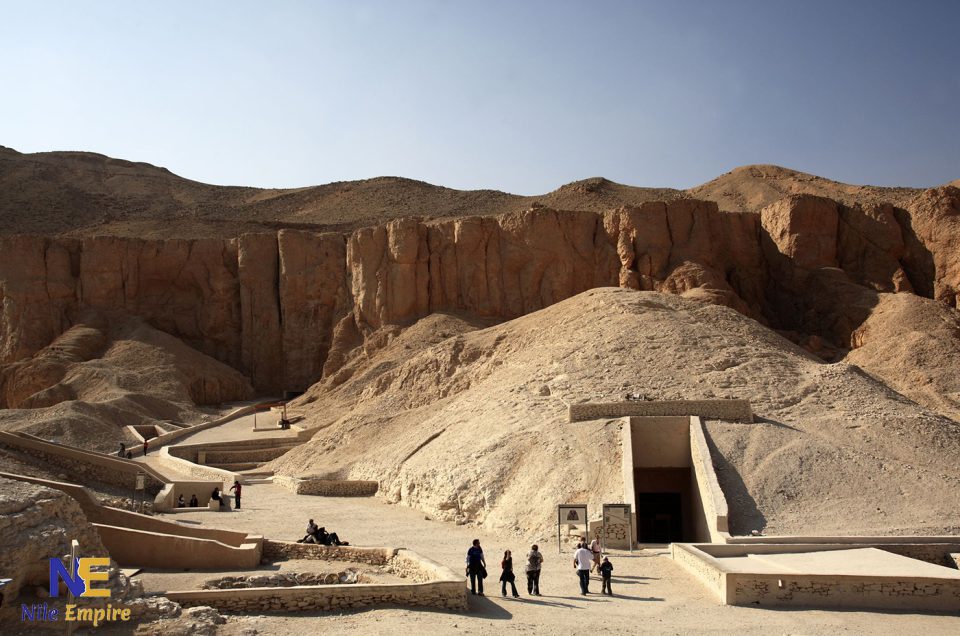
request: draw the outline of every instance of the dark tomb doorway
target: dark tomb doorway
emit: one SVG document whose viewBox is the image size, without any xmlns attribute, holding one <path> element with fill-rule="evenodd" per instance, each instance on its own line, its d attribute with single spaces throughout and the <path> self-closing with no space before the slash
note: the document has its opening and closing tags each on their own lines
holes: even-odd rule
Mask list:
<svg viewBox="0 0 960 636">
<path fill-rule="evenodd" d="M 695 540 L 692 524 L 693 514 L 689 508 L 692 502 L 691 483 L 691 468 L 634 468 L 637 523 L 637 541 L 642 544 L 665 544 L 673 542 L 686 542 Z"/>
</svg>

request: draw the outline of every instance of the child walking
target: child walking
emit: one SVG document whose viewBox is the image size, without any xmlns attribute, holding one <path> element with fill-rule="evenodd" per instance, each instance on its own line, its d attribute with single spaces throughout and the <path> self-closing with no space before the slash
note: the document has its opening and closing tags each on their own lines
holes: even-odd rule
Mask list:
<svg viewBox="0 0 960 636">
<path fill-rule="evenodd" d="M 613 566 L 608 557 L 604 557 L 599 569 L 602 577 L 602 592 L 608 595 L 612 595 L 611 583 L 611 579 L 613 568 Z"/>
</svg>

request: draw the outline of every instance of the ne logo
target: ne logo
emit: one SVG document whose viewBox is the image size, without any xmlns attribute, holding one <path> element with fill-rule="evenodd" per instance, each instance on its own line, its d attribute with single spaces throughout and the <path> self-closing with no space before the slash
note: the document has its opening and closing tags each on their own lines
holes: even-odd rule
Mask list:
<svg viewBox="0 0 960 636">
<path fill-rule="evenodd" d="M 59 583 L 58 579 L 63 581 L 71 594 L 76 597 L 88 598 L 93 597 L 110 597 L 110 590 L 106 588 L 97 588 L 92 585 L 96 582 L 108 582 L 110 573 L 106 570 L 94 572 L 93 567 L 102 566 L 109 567 L 110 558 L 102 558 L 87 557 L 75 559 L 74 568 L 75 576 L 71 577 L 70 573 L 59 558 L 49 558 L 49 593 L 51 597 L 59 597 Z"/>
</svg>

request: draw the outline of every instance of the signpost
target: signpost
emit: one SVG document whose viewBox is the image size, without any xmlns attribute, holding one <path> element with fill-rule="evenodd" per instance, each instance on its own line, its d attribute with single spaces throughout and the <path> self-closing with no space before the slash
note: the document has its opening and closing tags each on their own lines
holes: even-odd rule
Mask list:
<svg viewBox="0 0 960 636">
<path fill-rule="evenodd" d="M 76 568 L 79 549 L 79 544 L 77 540 L 73 539 L 71 542 L 69 569 L 71 580 L 76 580 L 77 573 Z M 75 621 L 65 621 L 66 625 L 66 634 L 69 636 L 74 632 Z M 76 601 L 72 591 L 68 589 L 68 604 L 72 604 Z"/>
<path fill-rule="evenodd" d="M 136 505 L 136 491 L 140 491 L 140 512 L 144 512 L 145 502 L 145 479 L 146 475 L 142 472 L 138 472 L 136 475 L 134 504 Z"/>
<path fill-rule="evenodd" d="M 558 538 L 558 553 L 562 553 L 561 538 L 561 529 L 564 524 L 578 526 L 582 525 L 584 529 L 583 536 L 586 537 L 589 531 L 586 504 L 560 504 L 558 507 L 557 528 Z"/>
</svg>

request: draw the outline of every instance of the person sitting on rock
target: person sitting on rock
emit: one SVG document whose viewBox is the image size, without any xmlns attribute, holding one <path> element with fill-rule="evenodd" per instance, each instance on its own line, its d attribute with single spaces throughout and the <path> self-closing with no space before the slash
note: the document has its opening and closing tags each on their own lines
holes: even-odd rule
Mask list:
<svg viewBox="0 0 960 636">
<path fill-rule="evenodd" d="M 181 508 L 186 506 L 184 498 L 182 494 L 178 496 L 177 507 Z"/>
<path fill-rule="evenodd" d="M 189 503 L 189 507 L 198 507 L 199 505 L 198 499 L 196 495 L 197 494 L 193 494 Z"/>
<path fill-rule="evenodd" d="M 217 501 L 221 508 L 223 505 L 223 501 L 221 496 L 219 487 L 215 487 L 211 494 L 211 500 Z"/>
<path fill-rule="evenodd" d="M 316 539 L 316 535 L 319 529 L 319 527 L 315 524 L 313 519 L 309 519 L 306 529 L 306 535 L 301 539 L 296 542 L 301 543 L 319 543 Z"/>
</svg>

